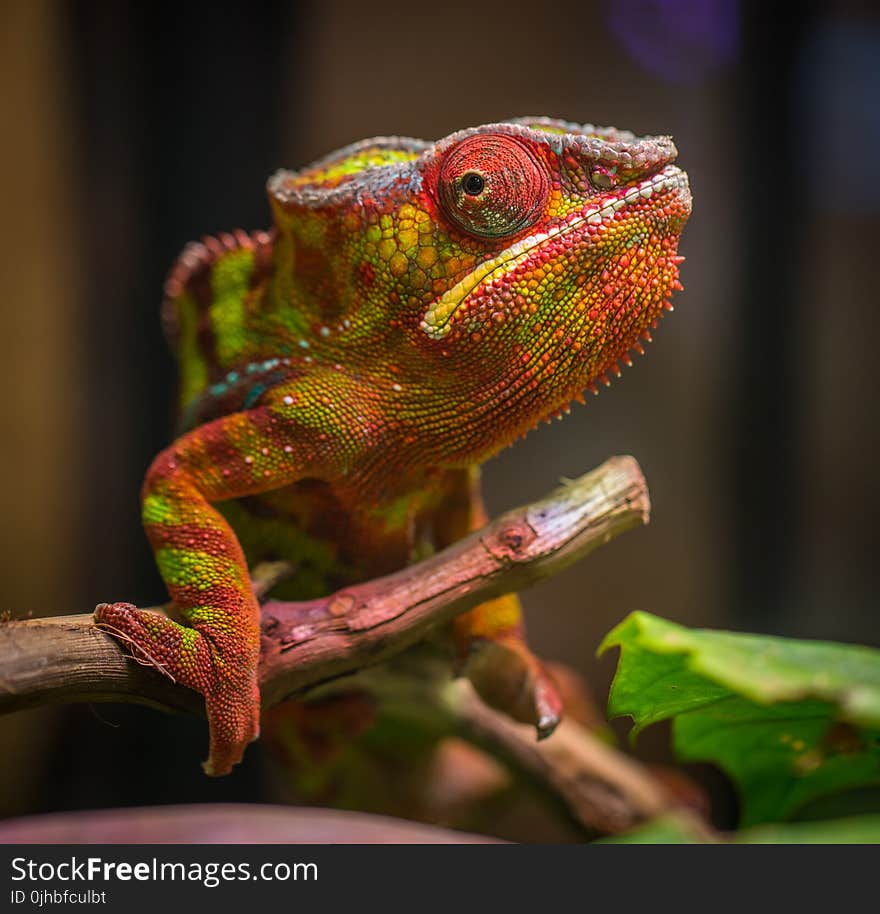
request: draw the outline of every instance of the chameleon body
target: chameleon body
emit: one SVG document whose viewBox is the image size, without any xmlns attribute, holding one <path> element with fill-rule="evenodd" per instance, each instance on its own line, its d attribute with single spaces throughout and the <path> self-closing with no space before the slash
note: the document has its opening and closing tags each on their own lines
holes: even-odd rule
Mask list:
<svg viewBox="0 0 880 914">
<path fill-rule="evenodd" d="M 129 644 L 134 654 L 204 695 L 210 730 L 209 774 L 227 773 L 259 731 L 259 611 L 249 580 L 248 561 L 289 558 L 298 570 L 285 596 L 307 598 L 395 569 L 480 527 L 486 520 L 479 492 L 479 464 L 607 378 L 656 323 L 678 283 L 677 240 L 691 210 L 690 191 L 671 140 L 541 118 L 526 118 L 462 131 L 437 142 L 380 137 L 349 146 L 298 172 L 278 171 L 267 183 L 274 224 L 270 232 L 224 234 L 187 247 L 167 279 L 164 321 L 180 361 L 180 436 L 154 460 L 144 480 L 143 523 L 178 615 L 176 620 L 117 603 L 97 607 L 97 622 Z M 458 620 L 453 631 L 465 671 L 486 700 L 548 733 L 561 711 L 553 684 L 526 646 L 518 600 L 510 595 L 480 606 Z"/>
</svg>

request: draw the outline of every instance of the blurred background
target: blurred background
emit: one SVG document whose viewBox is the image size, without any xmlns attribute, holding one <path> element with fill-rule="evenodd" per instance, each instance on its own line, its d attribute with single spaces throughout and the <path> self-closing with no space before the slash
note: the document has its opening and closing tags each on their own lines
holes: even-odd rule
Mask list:
<svg viewBox="0 0 880 914">
<path fill-rule="evenodd" d="M 535 113 L 674 136 L 694 191 L 695 209 L 681 244 L 684 286 L 645 359 L 563 422 L 544 427 L 485 467 L 485 484 L 493 514 L 548 492 L 561 476 L 576 476 L 614 454 L 635 454 L 647 475 L 654 507 L 652 521 L 524 596 L 535 651 L 580 670 L 602 703 L 615 661 L 593 657 L 600 638 L 629 611 L 642 608 L 687 624 L 880 644 L 873 531 L 880 504 L 877 481 L 877 244 L 880 237 L 880 14 L 875 3 L 803 3 L 784 16 L 782 5 L 721 0 L 589 0 L 424 3 L 278 2 L 160 4 L 5 0 L 0 5 L 0 183 L 0 388 L 0 504 L 0 608 L 16 616 L 90 611 L 101 600 L 159 603 L 166 597 L 139 524 L 138 491 L 147 464 L 168 441 L 175 372 L 157 317 L 163 277 L 184 243 L 205 233 L 269 223 L 263 184 L 275 167 L 297 167 L 350 141 L 383 133 L 439 138 L 455 129 Z M 28 711 L 0 720 L 0 815 L 145 803 L 273 799 L 257 749 L 233 776 L 215 782 L 201 777 L 205 724 L 136 708 L 105 705 Z M 663 760 L 667 736 L 657 727 L 641 737 L 636 752 Z"/>
</svg>

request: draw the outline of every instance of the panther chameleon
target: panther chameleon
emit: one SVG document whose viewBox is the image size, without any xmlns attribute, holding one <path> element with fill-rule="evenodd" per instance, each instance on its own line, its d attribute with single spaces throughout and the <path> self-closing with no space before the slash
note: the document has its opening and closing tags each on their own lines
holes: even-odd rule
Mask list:
<svg viewBox="0 0 880 914">
<path fill-rule="evenodd" d="M 270 231 L 224 233 L 187 246 L 167 279 L 163 319 L 180 364 L 179 436 L 152 461 L 142 491 L 142 520 L 175 608 L 176 619 L 117 603 L 97 606 L 96 622 L 128 644 L 134 655 L 204 695 L 210 731 L 208 774 L 227 774 L 259 731 L 259 611 L 247 567 L 263 559 L 286 558 L 297 566 L 286 597 L 306 599 L 401 568 L 433 548 L 442 548 L 486 522 L 479 484 L 480 465 L 545 419 L 558 414 L 618 369 L 662 315 L 678 282 L 678 239 L 692 208 L 689 184 L 671 139 L 542 118 L 522 118 L 459 131 L 437 142 L 387 136 L 355 143 L 297 172 L 279 170 L 267 183 L 274 226 Z M 463 670 L 486 701 L 549 734 L 560 718 L 561 704 L 552 681 L 526 644 L 519 600 L 510 594 L 479 606 L 455 620 L 452 633 Z"/>
</svg>

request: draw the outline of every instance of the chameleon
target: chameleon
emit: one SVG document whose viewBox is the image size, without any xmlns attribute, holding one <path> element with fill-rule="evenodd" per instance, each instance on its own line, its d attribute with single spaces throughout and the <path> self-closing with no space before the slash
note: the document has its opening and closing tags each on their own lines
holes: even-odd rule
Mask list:
<svg viewBox="0 0 880 914">
<path fill-rule="evenodd" d="M 123 603 L 100 603 L 95 622 L 127 645 L 132 654 L 204 696 L 209 733 L 208 775 L 228 774 L 259 733 L 260 614 L 247 569 L 259 560 L 285 558 L 297 568 L 286 596 L 307 599 L 398 569 L 480 528 L 488 520 L 480 492 L 480 465 L 545 420 L 560 415 L 631 361 L 680 288 L 678 242 L 693 203 L 673 139 L 528 116 L 458 131 L 436 142 L 384 136 L 354 143 L 298 171 L 278 170 L 266 183 L 273 224 L 268 231 L 222 233 L 187 245 L 166 280 L 162 322 L 179 362 L 178 436 L 148 467 L 141 495 L 143 524 L 174 608 L 168 617 Z M 485 701 L 548 735 L 563 713 L 555 684 L 527 645 L 519 597 L 510 594 L 479 605 L 453 622 L 451 636 L 462 670 Z"/>
</svg>

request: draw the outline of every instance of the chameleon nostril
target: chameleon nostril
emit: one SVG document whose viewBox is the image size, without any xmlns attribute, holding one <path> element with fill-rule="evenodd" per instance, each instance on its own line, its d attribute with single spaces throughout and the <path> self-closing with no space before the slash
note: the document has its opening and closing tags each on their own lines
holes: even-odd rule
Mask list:
<svg viewBox="0 0 880 914">
<path fill-rule="evenodd" d="M 615 176 L 603 167 L 597 167 L 592 170 L 590 176 L 592 183 L 601 189 L 610 189 L 616 186 L 617 181 Z"/>
</svg>

